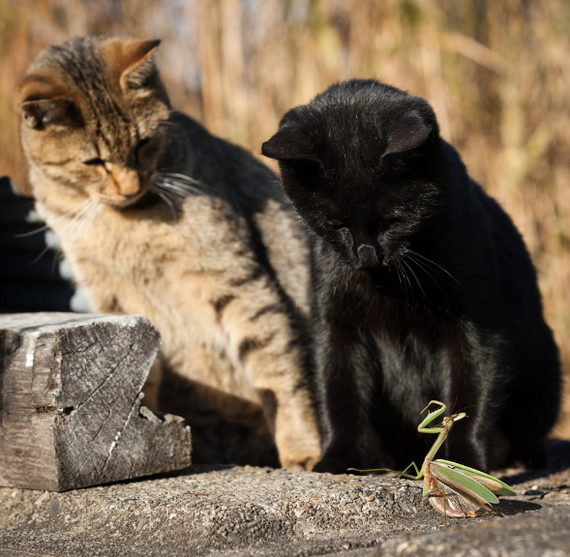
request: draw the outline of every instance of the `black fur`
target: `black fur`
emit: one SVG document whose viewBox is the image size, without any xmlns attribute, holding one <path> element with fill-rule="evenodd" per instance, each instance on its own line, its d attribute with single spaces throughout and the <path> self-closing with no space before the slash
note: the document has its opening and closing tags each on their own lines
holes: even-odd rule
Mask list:
<svg viewBox="0 0 570 557">
<path fill-rule="evenodd" d="M 308 104 L 294 108 L 283 117 L 278 132 L 261 148 L 264 155 L 279 160 L 284 190 L 311 231 L 313 266 L 313 323 L 325 437 L 323 456 L 316 470 L 342 472 L 348 467 L 403 467 L 413 459 L 420 463 L 434 438 L 416 431 L 421 411 L 431 398 L 444 401 L 450 409 L 465 410 L 470 417 L 458 423 L 441 453 L 458 461 L 484 470 L 491 467 L 494 444 L 507 459 L 539 465 L 545 460 L 545 439 L 559 412 L 561 384 L 557 349 L 543 315 L 535 271 L 521 237 L 504 211 L 470 178 L 456 151 L 440 138 L 435 114 L 426 101 L 372 80 L 354 80 L 332 86 Z"/>
</svg>

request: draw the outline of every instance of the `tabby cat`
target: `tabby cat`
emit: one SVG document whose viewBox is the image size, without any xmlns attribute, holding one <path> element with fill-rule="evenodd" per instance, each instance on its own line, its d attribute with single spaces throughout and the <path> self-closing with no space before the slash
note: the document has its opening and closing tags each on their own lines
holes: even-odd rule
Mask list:
<svg viewBox="0 0 570 557">
<path fill-rule="evenodd" d="M 349 468 L 405 467 L 413 460 L 420 463 L 433 439 L 416 431 L 422 409 L 432 399 L 444 401 L 448 407 L 466 411 L 470 418 L 458 424 L 444 446 L 449 458 L 485 470 L 501 452 L 505 461 L 519 459 L 535 465 L 545 462 L 545 438 L 556 420 L 560 403 L 561 382 L 557 350 L 550 330 L 544 320 L 535 271 L 521 238 L 508 216 L 468 175 L 456 151 L 440 137 L 435 114 L 426 101 L 372 80 L 353 80 L 330 87 L 310 103 L 290 110 L 282 119 L 277 133 L 261 148 L 265 155 L 279 160 L 284 190 L 312 232 L 314 292 L 313 306 L 318 382 L 322 389 L 324 450 L 316 469 L 339 472 Z"/>
<path fill-rule="evenodd" d="M 266 434 L 272 432 L 282 467 L 310 470 L 320 455 L 320 439 L 310 382 L 310 361 L 306 344 L 307 292 L 307 247 L 296 220 L 276 186 L 274 175 L 245 151 L 211 135 L 189 116 L 173 111 L 152 57 L 160 42 L 119 38 L 79 37 L 41 51 L 17 89 L 22 145 L 30 165 L 30 182 L 38 211 L 58 235 L 79 282 L 87 288 L 97 311 L 145 314 L 162 334 L 162 355 L 167 369 L 160 396 L 160 408 L 184 415 L 193 427 L 194 461 L 269 463 L 276 452 Z M 261 442 L 260 454 L 243 449 Z"/>
</svg>

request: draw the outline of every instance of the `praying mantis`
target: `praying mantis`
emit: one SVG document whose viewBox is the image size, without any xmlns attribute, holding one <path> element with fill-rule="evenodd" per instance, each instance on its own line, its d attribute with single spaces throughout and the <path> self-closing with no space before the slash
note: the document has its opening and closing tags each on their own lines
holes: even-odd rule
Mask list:
<svg viewBox="0 0 570 557">
<path fill-rule="evenodd" d="M 499 503 L 497 495 L 517 495 L 511 487 L 497 478 L 461 464 L 443 459 L 434 459 L 436 454 L 448 436 L 455 422 L 468 416 L 463 412 L 443 417 L 441 425 L 429 427 L 431 423 L 444 414 L 447 408 L 445 404 L 436 400 L 431 400 L 422 413 L 426 411 L 431 405 L 438 405 L 439 409 L 428 413 L 427 417 L 420 423 L 417 429 L 420 433 L 439 434 L 425 458 L 420 471 L 414 461 L 398 476 L 416 480 L 424 478 L 422 496 L 427 497 L 432 506 L 446 517 L 460 518 L 476 516 L 476 511 L 482 509 L 494 511 L 490 505 Z M 416 476 L 406 473 L 412 466 L 416 472 Z M 378 469 L 385 471 L 393 471 L 386 469 Z M 376 471 L 374 470 L 359 470 L 363 471 Z"/>
</svg>

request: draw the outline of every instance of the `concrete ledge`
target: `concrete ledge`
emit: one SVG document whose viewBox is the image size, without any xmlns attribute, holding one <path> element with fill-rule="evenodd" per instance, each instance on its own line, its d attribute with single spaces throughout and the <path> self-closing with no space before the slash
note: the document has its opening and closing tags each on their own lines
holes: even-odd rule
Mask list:
<svg viewBox="0 0 570 557">
<path fill-rule="evenodd" d="M 357 556 L 433 555 L 518 557 L 524 555 L 551 555 L 555 557 L 570 554 L 570 534 L 567 529 L 570 518 L 570 441 L 552 444 L 554 469 L 526 473 L 520 470 L 508 470 L 502 475 L 517 491 L 517 497 L 502 498 L 499 508 L 503 516 L 485 515 L 472 519 L 450 519 L 447 529 L 442 518 L 421 495 L 421 483 L 384 477 L 321 474 L 248 467 L 193 467 L 189 471 L 173 476 L 73 491 L 60 494 L 7 488 L 0 489 L 0 555 L 87 556 L 183 556 L 214 555 L 227 556 L 264 555 L 295 556 L 325 554 Z"/>
</svg>

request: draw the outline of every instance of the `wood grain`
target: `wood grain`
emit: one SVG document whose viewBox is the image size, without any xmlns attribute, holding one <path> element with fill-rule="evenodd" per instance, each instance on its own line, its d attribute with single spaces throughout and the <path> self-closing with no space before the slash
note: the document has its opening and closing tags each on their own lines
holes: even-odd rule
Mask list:
<svg viewBox="0 0 570 557">
<path fill-rule="evenodd" d="M 190 429 L 181 418 L 170 415 L 158 416 L 141 405 L 141 390 L 157 352 L 160 342 L 159 333 L 145 317 L 130 315 L 97 315 L 58 313 L 0 315 L 0 485 L 57 491 L 102 484 L 187 467 L 191 462 L 191 446 Z"/>
</svg>

